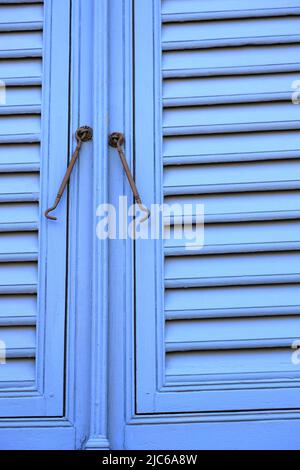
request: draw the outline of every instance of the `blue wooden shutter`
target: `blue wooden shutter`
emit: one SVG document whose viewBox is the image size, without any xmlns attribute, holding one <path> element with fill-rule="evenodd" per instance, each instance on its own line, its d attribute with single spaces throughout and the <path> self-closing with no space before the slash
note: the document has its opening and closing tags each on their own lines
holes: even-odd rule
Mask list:
<svg viewBox="0 0 300 470">
<path fill-rule="evenodd" d="M 56 223 L 49 223 L 42 214 L 52 202 L 66 167 L 68 154 L 69 34 L 69 1 L 49 0 L 45 2 L 33 1 L 0 1 L 0 79 L 6 86 L 6 99 L 0 106 L 0 340 L 6 344 L 6 364 L 0 366 L 0 417 L 27 416 L 59 416 L 63 415 L 64 377 L 64 347 L 66 260 L 66 231 L 67 217 L 65 199 L 57 213 L 60 220 Z"/>
<path fill-rule="evenodd" d="M 140 240 L 136 244 L 136 343 L 137 412 L 150 413 L 295 408 L 300 405 L 299 368 L 292 363 L 292 342 L 300 336 L 300 240 L 299 236 L 300 196 L 300 128 L 299 109 L 291 102 L 292 82 L 299 78 L 300 64 L 299 29 L 300 1 L 291 0 L 237 1 L 151 0 L 135 3 L 135 109 L 136 175 L 146 203 L 203 203 L 205 207 L 205 247 L 197 252 L 187 252 L 176 238 L 164 242 Z"/>
</svg>

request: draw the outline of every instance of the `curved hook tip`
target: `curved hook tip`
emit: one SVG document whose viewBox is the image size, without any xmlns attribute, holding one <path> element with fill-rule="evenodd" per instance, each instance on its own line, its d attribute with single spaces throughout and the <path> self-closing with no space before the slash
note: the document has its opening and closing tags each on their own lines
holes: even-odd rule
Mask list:
<svg viewBox="0 0 300 470">
<path fill-rule="evenodd" d="M 55 209 L 49 209 L 45 212 L 45 216 L 48 220 L 57 221 L 57 218 L 53 216 L 51 216 L 48 214 L 54 210 Z"/>
<path fill-rule="evenodd" d="M 151 213 L 149 209 L 148 208 L 140 207 L 141 210 L 147 214 L 140 220 L 140 223 L 144 223 L 145 222 L 151 217 Z"/>
</svg>

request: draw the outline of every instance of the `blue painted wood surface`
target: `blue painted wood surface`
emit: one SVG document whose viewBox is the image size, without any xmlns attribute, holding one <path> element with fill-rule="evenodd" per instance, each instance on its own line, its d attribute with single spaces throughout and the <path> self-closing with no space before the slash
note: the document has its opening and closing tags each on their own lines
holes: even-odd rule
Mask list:
<svg viewBox="0 0 300 470">
<path fill-rule="evenodd" d="M 180 229 L 171 221 L 171 237 L 162 247 L 160 242 L 136 241 L 136 328 L 137 354 L 136 365 L 137 413 L 199 412 L 224 410 L 283 409 L 299 406 L 299 368 L 292 361 L 292 344 L 300 334 L 299 273 L 299 236 L 297 199 L 300 182 L 299 151 L 299 113 L 291 98 L 293 81 L 298 76 L 299 68 L 295 54 L 298 47 L 299 2 L 260 2 L 258 11 L 252 2 L 208 2 L 165 0 L 143 3 L 135 1 L 135 132 L 137 180 L 147 204 L 154 202 L 185 204 L 203 203 L 205 208 L 205 247 L 194 252 L 185 250 L 184 240 L 177 240 Z"/>
<path fill-rule="evenodd" d="M 65 169 L 68 156 L 69 44 L 69 2 L 52 1 L 46 4 L 25 2 L 13 4 L 1 1 L 0 8 L 1 28 L 0 77 L 6 85 L 6 102 L 0 109 L 1 142 L 0 146 L 1 216 L 0 292 L 1 340 L 7 344 L 7 364 L 0 367 L 0 417 L 61 416 L 63 412 L 64 382 L 66 245 L 66 201 L 64 200 L 59 214 L 60 220 L 57 225 L 47 223 L 42 213 L 54 197 L 57 185 Z"/>
<path fill-rule="evenodd" d="M 295 36 L 297 29 L 288 31 L 285 44 L 275 37 L 263 38 L 264 30 L 253 29 L 245 46 L 245 29 L 265 19 L 269 27 L 298 19 L 299 1 L 270 1 L 256 2 L 177 0 L 123 2 L 123 17 L 120 13 L 120 1 L 112 0 L 110 28 L 113 32 L 109 45 L 109 57 L 125 57 L 125 68 L 120 60 L 110 62 L 110 131 L 124 130 L 127 137 L 126 154 L 134 169 L 141 194 L 147 205 L 161 201 L 205 204 L 206 238 L 204 249 L 188 254 L 176 236 L 179 227 L 171 226 L 171 238 L 162 246 L 161 242 L 137 241 L 133 257 L 131 241 L 112 241 L 110 248 L 110 338 L 109 365 L 109 435 L 112 449 L 299 449 L 299 369 L 291 364 L 291 338 L 299 336 L 299 290 L 296 258 L 299 245 L 299 170 L 283 173 L 299 159 L 298 115 L 291 103 L 291 82 L 297 79 L 300 67 Z M 110 162 L 110 200 L 115 203 L 121 187 L 130 198 L 126 180 L 121 178 L 119 163 L 111 154 Z M 230 43 L 223 43 L 222 27 L 234 24 L 241 28 L 232 32 Z M 190 27 L 203 31 L 210 26 L 215 30 L 208 37 L 189 34 Z M 285 115 L 267 111 L 275 108 L 288 111 Z M 135 85 L 132 92 L 132 69 L 127 63 L 132 60 Z M 181 32 L 179 41 L 174 32 Z M 132 35 L 132 17 L 135 21 Z"/>
<path fill-rule="evenodd" d="M 0 2 L 0 75 L 8 84 L 6 104 L 0 110 L 0 331 L 9 348 L 9 368 L 0 370 L 0 448 L 57 448 L 180 449 L 299 448 L 299 368 L 291 362 L 291 342 L 300 335 L 299 270 L 299 128 L 298 107 L 291 104 L 291 82 L 299 78 L 299 21 L 300 5 L 298 0 L 228 1 L 126 0 L 74 0 L 70 18 L 68 1 L 46 0 L 45 29 L 42 2 Z M 171 223 L 171 238 L 167 242 L 119 240 L 106 244 L 95 240 L 96 206 L 108 200 L 117 204 L 120 193 L 132 197 L 115 152 L 107 149 L 107 133 L 118 130 L 126 134 L 126 154 L 146 205 L 157 202 L 205 204 L 205 245 L 202 251 L 186 252 L 178 236 L 179 227 Z M 59 223 L 47 224 L 41 213 L 51 203 L 74 143 L 73 132 L 82 123 L 95 126 L 94 154 L 90 146 L 84 149 L 70 187 L 69 240 L 66 225 L 67 197 L 58 210 Z M 68 41 L 71 22 L 73 30 L 71 49 Z M 69 100 L 69 71 L 72 93 Z"/>
<path fill-rule="evenodd" d="M 104 293 L 107 280 L 99 271 L 99 254 L 105 257 L 105 248 L 95 243 L 96 206 L 107 198 L 99 183 L 104 177 L 107 162 L 97 157 L 106 142 L 107 131 L 104 124 L 107 113 L 102 105 L 107 97 L 105 71 L 106 43 L 107 32 L 105 19 L 107 11 L 103 2 L 95 4 L 94 0 L 73 0 L 71 11 L 69 1 L 45 0 L 44 5 L 44 46 L 43 50 L 44 68 L 40 67 L 41 60 L 33 50 L 33 57 L 12 57 L 14 69 L 6 58 L 0 59 L 0 70 L 8 85 L 8 106 L 4 107 L 2 115 L 21 116 L 25 114 L 36 117 L 40 110 L 40 87 L 43 83 L 42 131 L 37 134 L 10 134 L 11 145 L 7 143 L 6 135 L 0 134 L 0 163 L 2 176 L 11 175 L 13 183 L 20 174 L 24 175 L 24 182 L 20 180 L 28 202 L 15 200 L 13 210 L 11 201 L 1 202 L 0 223 L 2 239 L 0 257 L 1 263 L 26 263 L 25 270 L 18 271 L 20 280 L 28 271 L 27 282 L 35 280 L 33 265 L 39 261 L 41 268 L 38 285 L 28 284 L 28 289 L 20 285 L 20 293 L 16 294 L 14 285 L 14 302 L 10 301 L 10 293 L 1 292 L 0 316 L 5 310 L 6 316 L 1 315 L 0 328 L 15 327 L 19 334 L 17 338 L 20 346 L 33 344 L 33 335 L 38 321 L 38 341 L 34 339 L 40 351 L 37 357 L 41 373 L 35 371 L 34 367 L 29 371 L 36 374 L 40 392 L 45 394 L 47 401 L 40 395 L 35 398 L 33 390 L 26 394 L 27 387 L 35 384 L 21 381 L 20 366 L 15 371 L 19 381 L 14 401 L 8 402 L 4 392 L 1 396 L 4 411 L 0 420 L 0 449 L 108 449 L 106 410 L 107 373 L 103 338 L 107 338 L 107 315 L 105 311 L 106 300 L 98 292 Z M 41 213 L 52 203 L 68 161 L 76 144 L 74 135 L 77 127 L 84 124 L 94 127 L 95 135 L 94 143 L 86 144 L 72 175 L 69 188 L 70 198 L 66 193 L 57 211 L 58 223 L 48 224 Z M 1 23 L 0 31 L 21 30 L 40 31 L 41 1 L 5 1 L 0 2 L 5 22 Z M 43 180 L 41 193 L 30 192 L 29 183 L 36 183 L 32 176 L 40 171 Z M 45 310 L 37 310 L 36 293 L 42 304 L 49 291 L 49 303 Z M 16 7 L 24 21 L 13 22 Z M 28 360 L 35 360 L 34 350 L 27 349 Z M 6 340 L 11 342 L 11 336 L 6 328 Z M 93 96 L 100 104 L 98 110 L 93 101 Z M 46 249 L 47 243 L 52 254 L 48 256 Z M 43 407 L 38 404 L 38 399 L 45 401 Z M 30 54 L 26 49 L 17 55 Z M 40 143 L 44 150 L 40 160 Z M 70 28 L 74 32 L 70 44 Z M 48 166 L 51 178 L 46 178 Z M 43 280 L 43 268 L 48 276 Z M 22 320 L 21 330 L 17 311 Z M 67 93 L 70 85 L 73 94 Z M 38 319 L 32 312 L 39 312 Z M 35 237 L 38 229 L 41 237 Z M 39 290 L 44 284 L 46 291 Z M 67 205 L 70 216 L 67 220 Z"/>
</svg>

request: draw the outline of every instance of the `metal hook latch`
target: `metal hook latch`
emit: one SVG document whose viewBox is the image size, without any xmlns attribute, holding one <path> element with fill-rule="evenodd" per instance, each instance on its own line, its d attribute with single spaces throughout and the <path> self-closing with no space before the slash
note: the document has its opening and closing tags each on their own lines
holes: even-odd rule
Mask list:
<svg viewBox="0 0 300 470">
<path fill-rule="evenodd" d="M 65 189 L 69 182 L 72 171 L 75 164 L 78 158 L 82 144 L 83 143 L 92 140 L 93 136 L 93 129 L 87 126 L 84 126 L 77 129 L 76 134 L 77 145 L 69 165 L 58 192 L 54 205 L 45 212 L 45 216 L 47 219 L 56 221 L 58 218 L 48 215 L 56 209 L 59 204 L 62 197 Z"/>
<path fill-rule="evenodd" d="M 114 132 L 109 137 L 109 144 L 112 148 L 116 148 L 118 152 L 126 175 L 131 188 L 135 199 L 141 211 L 146 214 L 141 220 L 142 223 L 148 220 L 151 214 L 148 208 L 146 208 L 143 204 L 135 182 L 132 175 L 128 164 L 122 147 L 125 142 L 125 138 L 122 133 Z"/>
</svg>

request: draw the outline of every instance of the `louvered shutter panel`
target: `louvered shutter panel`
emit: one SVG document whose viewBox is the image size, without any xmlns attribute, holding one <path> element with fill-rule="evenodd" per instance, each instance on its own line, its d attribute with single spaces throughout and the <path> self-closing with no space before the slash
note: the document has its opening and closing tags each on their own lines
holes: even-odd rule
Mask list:
<svg viewBox="0 0 300 470">
<path fill-rule="evenodd" d="M 291 103 L 292 83 L 299 78 L 300 2 L 295 0 L 232 1 L 162 0 L 142 6 L 135 1 L 135 20 L 136 168 L 137 180 L 147 203 L 203 203 L 205 212 L 205 244 L 203 250 L 188 251 L 176 237 L 177 225 L 171 227 L 172 238 L 164 242 L 139 240 L 136 244 L 136 271 L 137 411 L 150 413 L 287 408 L 299 406 L 299 368 L 293 364 L 291 344 L 300 336 L 300 230 L 300 135 L 299 107 Z M 152 17 L 161 24 L 161 30 L 146 23 Z"/>
<path fill-rule="evenodd" d="M 66 263 L 66 208 L 64 200 L 58 213 L 60 220 L 55 224 L 46 221 L 42 213 L 53 200 L 58 185 L 66 167 L 68 151 L 69 2 L 54 0 L 45 2 L 33 1 L 0 1 L 0 74 L 2 99 L 0 107 L 0 324 L 1 356 L 6 355 L 6 363 L 0 365 L 0 417 L 29 416 L 61 416 L 63 412 L 64 342 Z"/>
</svg>

